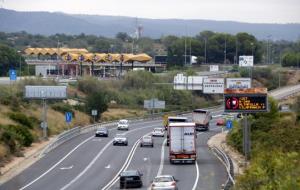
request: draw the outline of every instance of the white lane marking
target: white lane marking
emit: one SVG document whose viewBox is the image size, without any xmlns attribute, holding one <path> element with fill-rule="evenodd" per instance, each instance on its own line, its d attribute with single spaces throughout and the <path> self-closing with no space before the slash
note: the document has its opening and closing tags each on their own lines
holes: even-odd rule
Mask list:
<svg viewBox="0 0 300 190">
<path fill-rule="evenodd" d="M 147 158 L 142 159 L 145 161 L 146 161 L 149 159 Z"/>
<path fill-rule="evenodd" d="M 79 144 L 74 148 L 66 155 L 60 160 L 45 172 L 41 175 L 29 183 L 19 189 L 19 190 L 23 190 L 31 185 L 43 177 L 48 173 L 51 171 L 58 165 L 74 152 L 76 150 L 81 146 L 94 137 L 94 135 L 90 137 L 85 140 Z M 159 121 L 157 120 L 153 120 L 155 121 L 147 121 L 143 123 L 154 123 Z M 118 128 L 116 127 L 112 128 L 110 128 L 109 131 L 116 129 Z M 137 122 L 136 124 L 132 124 L 134 125 L 138 124 Z"/>
<path fill-rule="evenodd" d="M 110 164 L 104 167 L 107 169 L 109 169 L 111 167 Z"/>
<path fill-rule="evenodd" d="M 60 170 L 69 170 L 73 168 L 73 165 L 72 165 L 68 167 L 61 167 Z"/>
<path fill-rule="evenodd" d="M 91 141 L 101 142 L 103 140 L 99 139 L 94 139 Z"/>
<path fill-rule="evenodd" d="M 157 176 L 161 175 L 163 170 L 164 160 L 165 144 L 166 146 L 167 139 L 165 139 L 162 144 L 161 152 L 161 156 L 160 165 L 158 171 Z"/>
<path fill-rule="evenodd" d="M 66 189 L 72 185 L 74 183 L 89 170 L 103 153 L 109 146 L 113 141 L 113 139 L 111 139 L 101 150 L 96 156 L 83 171 L 76 176 L 76 177 L 63 187 L 62 186 L 61 190 L 65 190 Z M 123 134 L 125 135 L 132 132 L 146 128 L 150 128 L 155 126 L 157 125 L 150 125 L 152 126 L 148 126 L 135 129 L 131 130 L 132 131 L 128 131 L 124 133 Z"/>
<path fill-rule="evenodd" d="M 193 187 L 192 190 L 196 190 L 199 178 L 199 171 L 197 159 L 195 163 L 196 169 L 196 173 L 197 173 L 195 182 Z"/>
<path fill-rule="evenodd" d="M 31 185 L 40 179 L 44 176 L 51 171 L 63 161 L 71 154 L 82 145 L 94 137 L 94 136 L 87 138 L 86 140 L 82 142 L 74 148 L 66 155 L 60 160 L 45 172 L 41 175 L 26 185 L 20 188 L 20 190 L 23 190 Z"/>
<path fill-rule="evenodd" d="M 139 138 L 135 143 L 128 156 L 123 166 L 122 167 L 111 181 L 105 186 L 100 190 L 104 190 L 109 189 L 118 181 L 118 178 L 121 172 L 127 169 L 131 162 L 135 152 L 137 148 L 139 143 L 140 143 L 141 138 Z M 151 133 L 152 132 L 145 134 L 147 135 Z"/>
</svg>

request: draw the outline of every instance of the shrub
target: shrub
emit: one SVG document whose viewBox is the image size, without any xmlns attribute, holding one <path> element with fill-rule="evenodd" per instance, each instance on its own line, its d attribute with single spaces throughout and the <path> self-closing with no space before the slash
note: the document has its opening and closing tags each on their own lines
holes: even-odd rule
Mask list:
<svg viewBox="0 0 300 190">
<path fill-rule="evenodd" d="M 34 125 L 33 120 L 35 119 L 27 117 L 25 114 L 17 112 L 12 112 L 8 114 L 9 118 L 16 122 L 29 128 L 32 129 Z"/>
<path fill-rule="evenodd" d="M 98 111 L 98 115 L 95 117 L 98 121 L 99 118 L 101 118 L 101 114 L 107 110 L 108 106 L 108 100 L 107 95 L 103 92 L 97 92 L 92 94 L 91 94 L 87 96 L 86 109 L 88 115 L 91 115 L 91 111 L 93 110 L 97 110 Z"/>
<path fill-rule="evenodd" d="M 51 104 L 51 108 L 55 110 L 56 111 L 60 112 L 64 114 L 67 112 L 71 112 L 74 118 L 75 118 L 75 112 L 73 110 L 72 106 L 68 105 L 70 104 L 62 103 L 56 103 L 52 105 Z"/>
</svg>

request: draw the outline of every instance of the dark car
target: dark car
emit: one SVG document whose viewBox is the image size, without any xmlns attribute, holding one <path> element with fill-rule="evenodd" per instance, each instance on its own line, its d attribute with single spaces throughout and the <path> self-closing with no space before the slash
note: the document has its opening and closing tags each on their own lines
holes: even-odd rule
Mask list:
<svg viewBox="0 0 300 190">
<path fill-rule="evenodd" d="M 107 128 L 103 127 L 101 127 L 97 129 L 95 133 L 95 137 L 102 137 L 100 136 L 108 137 L 108 133 L 109 133 Z"/>
<path fill-rule="evenodd" d="M 129 170 L 127 171 L 123 171 L 120 175 L 120 187 L 121 189 L 125 188 L 129 188 L 134 187 L 141 188 L 143 186 L 142 179 L 142 174 L 137 170 Z"/>
</svg>

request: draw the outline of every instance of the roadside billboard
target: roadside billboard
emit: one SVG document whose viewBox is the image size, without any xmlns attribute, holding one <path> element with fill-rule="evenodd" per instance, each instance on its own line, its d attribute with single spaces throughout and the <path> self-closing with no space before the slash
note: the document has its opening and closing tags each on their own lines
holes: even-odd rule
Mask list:
<svg viewBox="0 0 300 190">
<path fill-rule="evenodd" d="M 187 81 L 187 90 L 203 90 L 203 78 L 205 77 L 199 76 L 188 76 Z"/>
<path fill-rule="evenodd" d="M 210 72 L 215 72 L 219 71 L 219 65 L 210 65 Z"/>
<path fill-rule="evenodd" d="M 226 81 L 226 88 L 234 89 L 245 88 L 251 88 L 251 78 L 227 78 Z"/>
<path fill-rule="evenodd" d="M 174 89 L 177 90 L 186 90 L 187 81 L 187 77 L 185 76 L 181 73 L 180 73 L 175 76 L 174 77 L 173 86 L 174 84 Z"/>
<path fill-rule="evenodd" d="M 224 90 L 224 94 L 225 112 L 233 112 L 248 113 L 267 112 L 268 110 L 268 106 L 267 89 L 265 88 L 251 88 L 247 89 L 226 89 Z"/>
<path fill-rule="evenodd" d="M 253 60 L 254 60 L 253 56 L 248 56 L 242 55 L 244 56 L 239 56 L 239 66 L 242 67 L 253 67 Z"/>
<path fill-rule="evenodd" d="M 32 86 L 29 85 L 25 86 L 25 98 L 30 99 L 66 99 L 67 97 L 67 86 Z"/>
<path fill-rule="evenodd" d="M 206 94 L 223 94 L 224 92 L 224 78 L 204 78 L 203 81 L 203 93 Z"/>
</svg>

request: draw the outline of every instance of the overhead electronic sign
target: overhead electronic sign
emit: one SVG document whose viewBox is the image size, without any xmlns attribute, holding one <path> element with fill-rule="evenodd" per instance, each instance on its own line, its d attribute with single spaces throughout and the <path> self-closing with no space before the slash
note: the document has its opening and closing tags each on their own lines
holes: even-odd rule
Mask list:
<svg viewBox="0 0 300 190">
<path fill-rule="evenodd" d="M 267 89 L 265 88 L 251 88 L 249 89 L 225 89 L 224 98 L 225 108 L 225 112 L 235 112 L 250 113 L 263 112 L 267 112 L 268 110 L 268 106 Z"/>
</svg>

